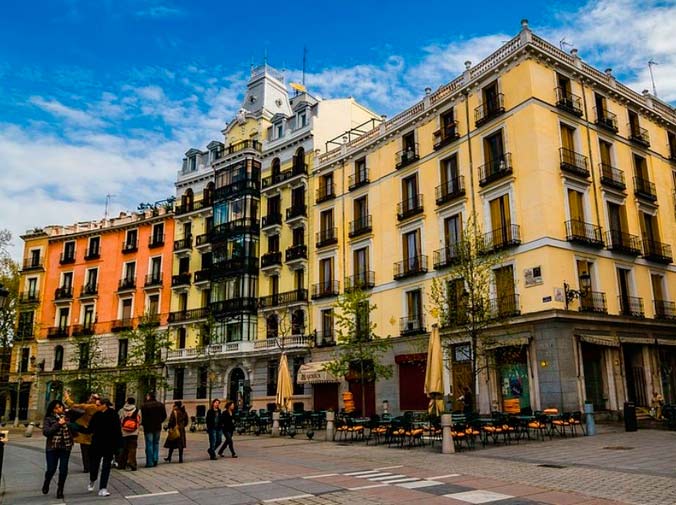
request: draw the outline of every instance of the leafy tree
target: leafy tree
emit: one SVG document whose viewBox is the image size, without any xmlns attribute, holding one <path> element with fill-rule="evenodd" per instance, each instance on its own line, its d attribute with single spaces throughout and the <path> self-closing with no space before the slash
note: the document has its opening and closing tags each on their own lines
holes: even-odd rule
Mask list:
<svg viewBox="0 0 676 505">
<path fill-rule="evenodd" d="M 353 374 L 358 375 L 361 388 L 361 411 L 363 416 L 366 411 L 365 388 L 367 382 L 375 381 L 381 378 L 386 379 L 392 377 L 392 366 L 384 363 L 384 354 L 390 350 L 392 345 L 388 337 L 379 337 L 376 333 L 376 325 L 371 319 L 371 313 L 378 308 L 375 304 L 371 304 L 369 294 L 361 289 L 354 289 L 340 295 L 335 305 L 334 318 L 337 345 L 335 349 L 333 359 L 325 365 L 325 369 L 337 377 Z"/>
<path fill-rule="evenodd" d="M 74 395 L 77 401 L 84 401 L 93 392 L 101 392 L 109 389 L 110 373 L 105 370 L 106 363 L 101 345 L 101 335 L 90 334 L 73 337 L 74 351 L 70 358 L 71 370 L 63 370 L 64 382 L 68 382 L 75 391 Z"/>
<path fill-rule="evenodd" d="M 0 396 L 5 396 L 9 386 L 9 369 L 11 352 L 15 334 L 14 330 L 17 316 L 17 303 L 19 295 L 20 265 L 11 259 L 7 249 L 11 241 L 11 233 L 7 230 L 0 230 L 0 287 L 4 287 L 8 292 L 4 306 L 0 308 Z M 3 407 L 5 402 L 0 397 Z"/>
</svg>

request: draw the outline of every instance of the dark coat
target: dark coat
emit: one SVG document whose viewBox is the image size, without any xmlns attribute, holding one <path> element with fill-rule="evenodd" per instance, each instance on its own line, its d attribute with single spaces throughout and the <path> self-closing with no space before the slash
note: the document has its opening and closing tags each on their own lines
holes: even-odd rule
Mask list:
<svg viewBox="0 0 676 505">
<path fill-rule="evenodd" d="M 69 427 L 68 423 L 63 425 L 59 424 L 59 418 L 55 415 L 48 415 L 44 418 L 43 425 L 43 434 L 46 438 L 46 449 L 47 451 L 56 449 L 71 450 L 73 443 L 73 437 L 72 432 Z"/>
<path fill-rule="evenodd" d="M 230 411 L 226 410 L 220 415 L 220 426 L 222 431 L 232 433 L 235 431 L 235 426 L 234 419 Z"/>
<path fill-rule="evenodd" d="M 162 423 L 166 420 L 167 416 L 166 409 L 163 403 L 156 400 L 149 401 L 145 401 L 141 407 L 141 424 L 145 432 L 151 433 L 162 432 Z"/>
<path fill-rule="evenodd" d="M 222 414 L 220 409 L 208 409 L 206 416 L 206 426 L 208 430 L 220 429 L 220 418 Z"/>
<path fill-rule="evenodd" d="M 110 456 L 114 455 L 118 448 L 121 447 L 122 435 L 120 420 L 116 411 L 109 407 L 107 410 L 95 413 L 90 422 L 89 427 L 92 433 L 92 441 L 91 446 L 93 451 L 104 456 Z"/>
<path fill-rule="evenodd" d="M 167 439 L 165 442 L 164 447 L 169 449 L 186 448 L 186 428 L 189 421 L 188 416 L 184 409 L 180 409 L 174 408 L 169 418 L 168 428 L 171 429 L 175 426 L 179 427 L 180 437 L 174 440 Z"/>
</svg>

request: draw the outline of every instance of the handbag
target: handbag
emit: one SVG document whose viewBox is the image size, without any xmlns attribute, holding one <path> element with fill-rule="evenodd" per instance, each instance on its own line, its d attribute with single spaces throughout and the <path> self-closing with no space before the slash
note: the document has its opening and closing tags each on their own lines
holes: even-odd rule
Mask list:
<svg viewBox="0 0 676 505">
<path fill-rule="evenodd" d="M 181 434 L 180 433 L 179 427 L 176 425 L 168 430 L 167 439 L 170 441 L 176 440 L 180 438 Z"/>
</svg>

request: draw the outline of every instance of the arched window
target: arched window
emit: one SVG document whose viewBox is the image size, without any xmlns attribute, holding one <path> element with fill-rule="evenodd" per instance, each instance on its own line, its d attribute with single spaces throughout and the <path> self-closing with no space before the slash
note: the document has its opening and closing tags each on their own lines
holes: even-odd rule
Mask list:
<svg viewBox="0 0 676 505">
<path fill-rule="evenodd" d="M 266 322 L 266 338 L 278 338 L 278 316 L 275 314 L 271 314 L 273 315 L 268 316 Z"/>
<path fill-rule="evenodd" d="M 305 314 L 303 310 L 299 309 L 292 312 L 292 335 L 303 335 L 305 332 Z"/>
<path fill-rule="evenodd" d="M 276 175 L 280 173 L 280 159 L 275 157 L 272 161 L 271 169 L 272 175 Z"/>
<path fill-rule="evenodd" d="M 302 170 L 304 168 L 305 160 L 305 153 L 304 149 L 302 147 L 298 148 L 294 157 L 293 163 L 294 171 Z"/>
<path fill-rule="evenodd" d="M 203 191 L 203 203 L 206 207 L 207 206 L 211 205 L 213 201 L 214 188 L 215 186 L 214 182 L 209 182 Z"/>
<path fill-rule="evenodd" d="M 188 211 L 192 210 L 194 199 L 194 195 L 193 190 L 189 188 L 184 193 L 181 198 L 181 205 L 184 211 Z"/>
<path fill-rule="evenodd" d="M 54 357 L 53 370 L 55 371 L 62 370 L 63 366 L 64 352 L 63 346 L 57 345 L 54 350 Z"/>
</svg>

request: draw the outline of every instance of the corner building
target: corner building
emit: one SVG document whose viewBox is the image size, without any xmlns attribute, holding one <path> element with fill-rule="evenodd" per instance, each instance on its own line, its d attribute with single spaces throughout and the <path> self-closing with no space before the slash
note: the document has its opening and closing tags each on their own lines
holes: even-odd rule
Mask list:
<svg viewBox="0 0 676 505">
<path fill-rule="evenodd" d="M 467 61 L 465 72 L 398 115 L 346 144 L 318 156 L 310 184 L 320 196 L 330 184 L 336 195 L 316 203 L 309 221 L 317 227 L 317 247 L 309 260 L 310 282 L 320 287 L 310 309 L 317 333 L 330 343 L 333 333 L 332 305 L 338 293 L 356 283 L 370 291 L 378 334 L 394 336 L 394 378 L 369 386 L 367 413 L 378 412 L 386 399 L 391 411 L 422 410 L 428 406 L 423 390 L 427 336 L 435 320 L 430 313 L 430 283 L 453 264 L 456 244 L 469 217 L 475 212 L 483 233 L 481 240 L 488 250 L 501 252 L 505 260 L 493 270 L 491 307 L 501 319 L 486 331 L 492 342 L 486 356 L 486 369 L 472 385 L 469 344 L 452 324 L 442 329 L 442 339 L 447 349 L 446 393 L 457 401 L 464 385 L 475 389 L 480 411 L 503 410 L 506 400 L 516 400 L 522 409 L 557 407 L 565 411 L 581 410 L 586 400 L 598 411 L 617 412 L 628 399 L 647 407 L 653 391 L 663 394 L 667 402 L 676 401 L 676 385 L 673 370 L 676 363 L 676 272 L 672 251 L 676 238 L 676 115 L 673 108 L 646 92 L 639 94 L 618 82 L 609 70 L 601 72 L 582 61 L 575 50 L 567 54 L 532 33 L 525 21 L 519 34 L 476 66 Z M 339 390 L 357 389 L 345 382 L 318 403 L 336 403 Z M 313 361 L 329 359 L 330 349 L 314 348 Z"/>
</svg>

